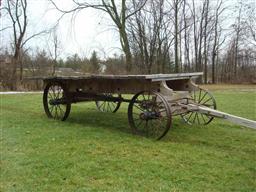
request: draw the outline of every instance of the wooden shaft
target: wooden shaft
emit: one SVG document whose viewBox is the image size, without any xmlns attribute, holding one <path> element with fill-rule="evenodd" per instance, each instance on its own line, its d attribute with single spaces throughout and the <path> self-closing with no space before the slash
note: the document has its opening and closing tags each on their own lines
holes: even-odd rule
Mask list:
<svg viewBox="0 0 256 192">
<path fill-rule="evenodd" d="M 256 121 L 251 120 L 237 116 L 226 113 L 220 111 L 205 107 L 201 106 L 194 105 L 192 104 L 188 104 L 187 107 L 188 110 L 191 111 L 197 111 L 197 112 L 205 114 L 211 116 L 219 118 L 225 119 L 233 123 L 244 126 L 249 128 L 256 129 Z"/>
</svg>

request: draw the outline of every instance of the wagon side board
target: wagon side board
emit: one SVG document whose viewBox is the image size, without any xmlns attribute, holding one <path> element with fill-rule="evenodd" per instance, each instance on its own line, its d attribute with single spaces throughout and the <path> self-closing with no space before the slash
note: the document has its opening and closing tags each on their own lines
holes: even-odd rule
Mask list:
<svg viewBox="0 0 256 192">
<path fill-rule="evenodd" d="M 176 79 L 169 80 L 165 80 L 161 78 L 159 81 L 148 79 L 135 78 L 127 79 L 119 79 L 109 78 L 105 79 L 99 78 L 100 79 L 66 78 L 53 78 L 44 80 L 44 84 L 46 85 L 52 81 L 59 82 L 65 86 L 68 93 L 68 99 L 70 103 L 73 103 L 87 101 L 105 101 L 109 99 L 104 96 L 100 95 L 104 93 L 127 94 L 136 94 L 139 92 L 144 91 L 159 92 L 169 104 L 171 110 L 173 115 L 177 115 L 182 114 L 186 112 L 181 106 L 177 105 L 177 102 L 181 103 L 185 103 L 187 102 L 186 98 L 190 98 L 190 92 L 199 88 L 193 81 L 190 77 L 184 77 Z M 118 98 L 122 102 L 130 102 L 130 99 Z M 114 98 L 110 98 L 111 100 L 116 99 Z"/>
<path fill-rule="evenodd" d="M 159 87 L 159 82 L 150 82 L 149 80 L 133 79 L 99 79 L 96 81 L 92 79 L 88 79 L 86 80 L 82 80 L 78 81 L 74 80 L 68 81 L 67 84 L 68 90 L 72 92 L 77 91 L 77 89 L 81 89 L 79 91 L 85 92 L 98 93 L 109 93 L 128 94 L 134 94 L 139 92 L 143 90 L 148 90 L 157 91 Z"/>
<path fill-rule="evenodd" d="M 159 92 L 165 94 L 166 91 L 170 97 L 170 92 L 176 91 L 177 92 L 191 91 L 197 88 L 195 86 L 190 78 L 184 79 L 156 81 L 152 81 L 149 79 L 96 79 L 98 80 L 92 79 L 45 79 L 43 84 L 47 85 L 49 82 L 54 81 L 64 84 L 68 92 L 75 92 L 80 91 L 78 92 L 97 93 L 107 93 L 130 94 L 135 94 L 141 91 L 150 91 Z M 165 86 L 162 85 L 165 84 Z"/>
<path fill-rule="evenodd" d="M 161 82 L 166 82 L 168 87 L 173 90 L 182 91 L 187 90 L 192 87 L 187 84 L 190 83 L 190 79 L 198 77 L 204 73 L 200 72 L 196 72 L 194 73 L 165 74 L 140 75 L 86 75 L 79 77 L 78 76 L 74 77 L 70 76 L 71 77 L 53 77 L 43 78 L 45 85 L 52 81 L 56 81 L 61 83 L 65 85 L 69 92 L 73 92 L 79 90 L 84 92 L 105 93 L 133 94 L 146 90 L 151 91 L 160 92 Z"/>
</svg>

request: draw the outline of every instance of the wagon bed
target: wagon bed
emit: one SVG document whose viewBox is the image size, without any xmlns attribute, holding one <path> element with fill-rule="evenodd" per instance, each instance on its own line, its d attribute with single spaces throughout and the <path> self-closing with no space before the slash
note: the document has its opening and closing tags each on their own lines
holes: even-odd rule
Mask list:
<svg viewBox="0 0 256 192">
<path fill-rule="evenodd" d="M 43 98 L 44 109 L 48 117 L 53 119 L 66 120 L 70 112 L 72 103 L 88 101 L 94 101 L 99 111 L 104 112 L 116 112 L 119 108 L 122 102 L 128 102 L 128 120 L 133 133 L 157 139 L 161 139 L 168 131 L 171 128 L 173 116 L 180 116 L 186 123 L 191 124 L 207 125 L 216 117 L 226 119 L 244 126 L 256 128 L 256 122 L 239 117 L 227 114 L 216 110 L 217 106 L 215 99 L 208 91 L 201 88 L 194 83 L 193 79 L 198 77 L 204 73 L 199 72 L 194 73 L 164 74 L 142 75 L 91 75 L 64 77 L 49 77 L 43 78 L 45 88 Z M 122 94 L 133 94 L 132 99 L 128 99 L 122 96 Z"/>
</svg>

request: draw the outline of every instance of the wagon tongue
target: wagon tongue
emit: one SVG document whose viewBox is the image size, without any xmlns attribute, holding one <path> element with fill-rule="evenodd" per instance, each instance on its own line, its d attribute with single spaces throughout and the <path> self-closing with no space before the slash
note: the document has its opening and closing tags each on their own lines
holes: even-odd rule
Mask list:
<svg viewBox="0 0 256 192">
<path fill-rule="evenodd" d="M 201 106 L 200 106 L 192 104 L 189 104 L 185 107 L 187 107 L 187 110 L 192 111 L 196 111 L 202 114 L 206 114 L 206 115 L 218 118 L 224 119 L 236 124 L 244 126 L 249 128 L 256 129 L 256 121 L 251 120 L 237 116 L 226 113 L 216 110 L 207 107 Z"/>
</svg>

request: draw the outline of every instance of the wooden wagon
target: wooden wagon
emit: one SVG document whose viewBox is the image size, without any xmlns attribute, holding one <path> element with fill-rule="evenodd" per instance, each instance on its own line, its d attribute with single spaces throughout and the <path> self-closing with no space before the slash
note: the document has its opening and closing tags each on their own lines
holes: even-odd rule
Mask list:
<svg viewBox="0 0 256 192">
<path fill-rule="evenodd" d="M 146 75 L 88 75 L 80 77 L 51 77 L 43 79 L 45 87 L 43 97 L 44 110 L 48 117 L 64 121 L 69 115 L 72 103 L 88 101 L 94 101 L 99 111 L 104 112 L 116 112 L 119 108 L 122 102 L 128 102 L 128 120 L 133 133 L 156 139 L 161 139 L 167 133 L 171 126 L 173 116 L 180 116 L 187 124 L 195 124 L 206 125 L 210 123 L 214 117 L 224 118 L 236 123 L 256 129 L 256 122 L 254 121 L 227 114 L 216 110 L 216 102 L 213 96 L 207 91 L 194 84 L 193 79 L 203 74 L 198 72 L 196 73 L 162 74 Z M 125 94 L 134 94 L 131 99 L 121 96 Z"/>
</svg>

